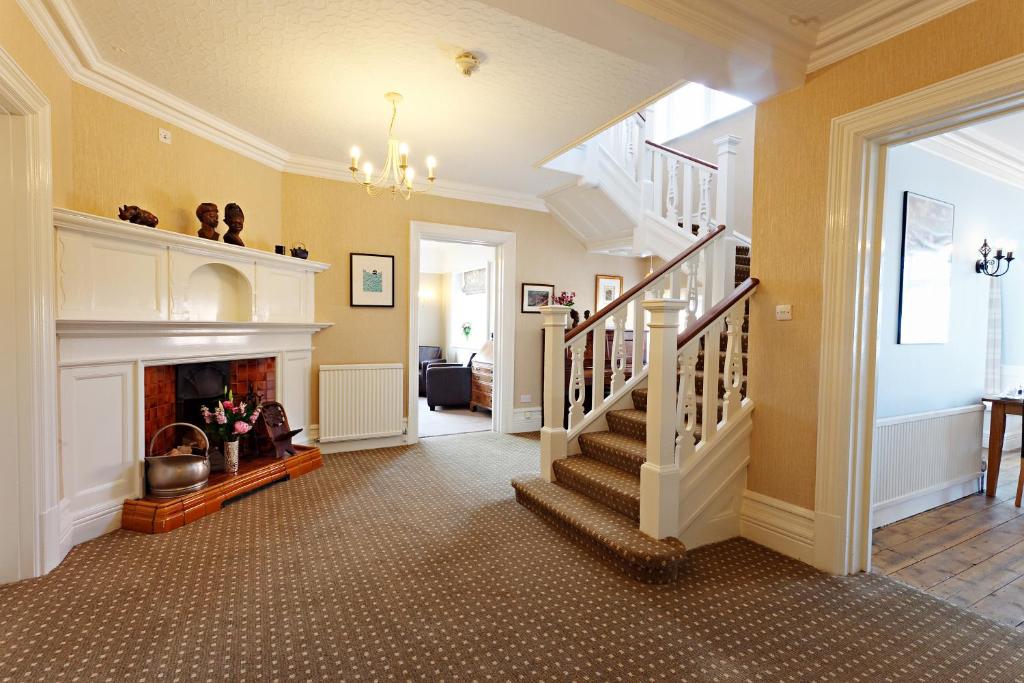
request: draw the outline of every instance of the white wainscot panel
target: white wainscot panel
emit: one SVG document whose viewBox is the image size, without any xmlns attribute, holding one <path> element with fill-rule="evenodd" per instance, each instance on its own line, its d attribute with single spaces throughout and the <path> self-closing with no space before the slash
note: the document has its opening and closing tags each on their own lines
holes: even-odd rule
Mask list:
<svg viewBox="0 0 1024 683">
<path fill-rule="evenodd" d="M 134 400 L 135 364 L 123 364 L 63 368 L 60 373 L 61 396 L 60 435 L 64 497 L 67 501 L 76 543 L 118 527 L 123 499 L 141 495 L 141 469 L 135 441 L 136 409 Z"/>
<path fill-rule="evenodd" d="M 212 259 L 208 255 L 172 247 L 170 251 L 170 279 L 171 319 L 176 320 L 199 321 L 253 321 L 255 265 L 251 260 L 222 258 Z"/>
<path fill-rule="evenodd" d="M 64 232 L 58 237 L 58 318 L 79 319 L 155 320 L 166 319 L 168 310 L 167 275 L 167 247 L 159 244 L 151 245 L 139 242 L 129 242 L 95 234 Z"/>
<path fill-rule="evenodd" d="M 881 419 L 876 422 L 874 439 L 872 501 L 873 525 L 877 527 L 888 524 L 979 491 L 982 463 L 981 442 L 984 408 L 980 405 Z"/>
<path fill-rule="evenodd" d="M 263 322 L 273 320 L 283 322 L 309 322 L 313 320 L 312 307 L 313 273 L 265 266 L 257 264 L 256 269 L 256 321 Z"/>
<path fill-rule="evenodd" d="M 310 411 L 311 351 L 290 351 L 283 354 L 282 379 L 277 383 L 284 388 L 282 400 L 291 429 L 303 428 L 304 432 L 297 437 L 297 441 L 305 442 L 309 438 L 308 425 Z"/>
</svg>

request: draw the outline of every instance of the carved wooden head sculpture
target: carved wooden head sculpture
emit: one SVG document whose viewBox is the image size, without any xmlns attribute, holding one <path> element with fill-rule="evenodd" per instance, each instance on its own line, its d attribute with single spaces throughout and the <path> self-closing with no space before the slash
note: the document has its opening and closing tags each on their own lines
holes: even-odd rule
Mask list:
<svg viewBox="0 0 1024 683">
<path fill-rule="evenodd" d="M 224 223 L 230 228 L 224 237 L 224 241 L 230 243 L 240 246 L 244 246 L 240 233 L 244 225 L 244 214 L 240 206 L 235 203 L 230 203 L 225 206 Z"/>
<path fill-rule="evenodd" d="M 198 233 L 200 237 L 214 240 L 218 239 L 219 235 L 215 229 L 219 223 L 219 211 L 217 205 L 212 203 L 201 203 L 196 210 L 196 215 L 202 225 Z"/>
</svg>

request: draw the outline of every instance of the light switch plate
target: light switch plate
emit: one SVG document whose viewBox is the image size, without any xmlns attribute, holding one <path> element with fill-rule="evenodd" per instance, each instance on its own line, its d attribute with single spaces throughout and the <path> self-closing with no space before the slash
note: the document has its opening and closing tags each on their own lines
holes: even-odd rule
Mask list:
<svg viewBox="0 0 1024 683">
<path fill-rule="evenodd" d="M 161 128 L 158 133 L 158 137 L 159 141 L 163 143 L 168 145 L 172 143 L 172 135 L 170 131 L 165 129 Z"/>
<path fill-rule="evenodd" d="M 792 305 L 787 304 L 776 305 L 775 314 L 776 321 L 787 321 L 792 320 Z"/>
</svg>

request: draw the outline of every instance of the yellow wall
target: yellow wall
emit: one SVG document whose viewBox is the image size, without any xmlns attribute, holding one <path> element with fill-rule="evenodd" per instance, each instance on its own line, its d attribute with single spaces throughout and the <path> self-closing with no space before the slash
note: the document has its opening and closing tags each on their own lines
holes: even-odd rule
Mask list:
<svg viewBox="0 0 1024 683">
<path fill-rule="evenodd" d="M 547 213 L 462 201 L 427 195 L 407 201 L 368 197 L 359 185 L 285 173 L 283 187 L 284 238 L 289 245 L 302 240 L 310 250 L 311 258 L 332 263 L 332 268 L 316 277 L 316 320 L 335 323 L 333 327 L 315 336 L 314 369 L 321 364 L 407 362 L 409 343 L 409 245 L 411 220 L 515 232 L 518 252 L 516 283 L 538 282 L 577 292 L 579 309 L 593 309 L 595 274 L 622 274 L 628 287 L 638 281 L 646 271 L 645 260 L 587 254 L 582 246 Z M 349 252 L 390 254 L 396 256 L 395 309 L 350 308 L 349 303 Z M 515 386 L 515 406 L 540 405 L 541 353 L 540 315 L 519 313 L 517 319 Z M 314 373 L 312 423 L 318 421 L 316 377 Z M 519 401 L 522 394 L 532 395 L 529 402 Z"/>
<path fill-rule="evenodd" d="M 752 269 L 762 283 L 751 311 L 751 393 L 757 403 L 748 486 L 755 491 L 813 509 L 820 348 L 823 242 L 825 222 L 829 129 L 832 118 L 1015 55 L 1024 50 L 1024 3 L 1019 0 L 978 0 L 972 4 L 810 75 L 805 86 L 759 104 L 756 123 Z M 774 306 L 779 303 L 793 303 L 793 321 L 775 322 Z"/>
</svg>

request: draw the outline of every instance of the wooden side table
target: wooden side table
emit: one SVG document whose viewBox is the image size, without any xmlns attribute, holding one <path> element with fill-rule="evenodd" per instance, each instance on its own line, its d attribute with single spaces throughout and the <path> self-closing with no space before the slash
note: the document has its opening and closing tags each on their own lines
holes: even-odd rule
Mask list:
<svg viewBox="0 0 1024 683">
<path fill-rule="evenodd" d="M 987 397 L 982 400 L 992 404 L 986 485 L 986 496 L 994 498 L 998 484 L 1007 415 L 1024 415 L 1024 405 L 1020 399 L 996 397 Z"/>
</svg>

